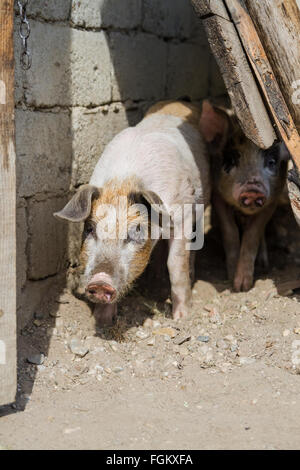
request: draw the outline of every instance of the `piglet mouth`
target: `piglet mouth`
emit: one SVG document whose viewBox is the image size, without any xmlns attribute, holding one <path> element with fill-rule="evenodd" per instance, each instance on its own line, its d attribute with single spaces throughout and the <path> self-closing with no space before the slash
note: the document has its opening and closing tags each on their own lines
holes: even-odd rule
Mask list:
<svg viewBox="0 0 300 470">
<path fill-rule="evenodd" d="M 86 288 L 86 294 L 93 300 L 97 302 L 105 303 L 106 304 L 113 303 L 117 296 L 116 289 L 115 289 L 110 285 L 104 282 L 90 282 Z"/>
</svg>

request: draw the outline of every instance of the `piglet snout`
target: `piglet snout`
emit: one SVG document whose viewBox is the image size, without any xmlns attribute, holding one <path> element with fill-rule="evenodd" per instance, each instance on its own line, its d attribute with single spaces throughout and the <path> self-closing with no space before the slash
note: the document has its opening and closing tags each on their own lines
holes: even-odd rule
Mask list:
<svg viewBox="0 0 300 470">
<path fill-rule="evenodd" d="M 87 293 L 91 295 L 98 300 L 104 303 L 111 303 L 114 299 L 116 295 L 116 290 L 111 286 L 107 284 L 101 283 L 92 283 L 88 285 L 86 289 Z"/>
<path fill-rule="evenodd" d="M 103 303 L 111 303 L 115 299 L 116 295 L 116 290 L 111 284 L 111 278 L 105 273 L 99 273 L 94 275 L 88 284 L 86 288 L 86 292 L 95 299 Z"/>
<path fill-rule="evenodd" d="M 242 192 L 239 198 L 239 201 L 242 207 L 249 208 L 256 208 L 263 207 L 266 201 L 266 196 L 262 193 L 257 192 L 253 191 L 248 191 L 250 192 Z"/>
</svg>

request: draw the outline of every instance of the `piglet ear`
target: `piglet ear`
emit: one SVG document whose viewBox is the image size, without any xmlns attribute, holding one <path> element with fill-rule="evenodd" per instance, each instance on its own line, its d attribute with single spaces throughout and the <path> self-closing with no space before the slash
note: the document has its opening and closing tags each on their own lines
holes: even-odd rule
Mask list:
<svg viewBox="0 0 300 470">
<path fill-rule="evenodd" d="M 162 200 L 158 194 L 152 191 L 146 190 L 145 190 L 141 192 L 141 194 L 142 198 L 152 207 L 154 211 L 158 213 L 167 215 L 168 213 L 167 209 Z"/>
<path fill-rule="evenodd" d="M 93 198 L 99 196 L 100 191 L 97 187 L 89 185 L 84 185 L 80 187 L 80 188 L 62 210 L 53 214 L 55 217 L 64 219 L 73 222 L 80 222 L 86 219 L 90 215 L 92 202 Z"/>
<path fill-rule="evenodd" d="M 226 144 L 228 136 L 229 124 L 229 118 L 226 113 L 226 112 L 211 105 L 210 101 L 204 100 L 202 105 L 202 109 L 201 116 L 199 122 L 199 129 L 205 141 L 214 152 L 215 153 L 220 153 L 223 149 Z"/>
</svg>

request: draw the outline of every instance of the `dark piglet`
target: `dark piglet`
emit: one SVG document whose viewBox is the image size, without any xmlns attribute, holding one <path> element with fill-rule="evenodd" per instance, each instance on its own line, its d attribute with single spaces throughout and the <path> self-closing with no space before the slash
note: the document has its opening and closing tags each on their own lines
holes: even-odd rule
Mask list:
<svg viewBox="0 0 300 470">
<path fill-rule="evenodd" d="M 234 117 L 230 117 L 225 111 L 213 107 L 209 102 L 205 101 L 203 105 L 201 131 L 209 147 L 212 160 L 213 190 L 213 205 L 219 221 L 223 238 L 228 276 L 233 283 L 234 291 L 248 291 L 253 285 L 254 268 L 257 255 L 264 267 L 268 267 L 268 258 L 264 234 L 266 225 L 271 218 L 274 212 L 285 187 L 289 154 L 284 144 L 274 143 L 271 148 L 264 150 L 260 149 L 243 134 Z"/>
</svg>

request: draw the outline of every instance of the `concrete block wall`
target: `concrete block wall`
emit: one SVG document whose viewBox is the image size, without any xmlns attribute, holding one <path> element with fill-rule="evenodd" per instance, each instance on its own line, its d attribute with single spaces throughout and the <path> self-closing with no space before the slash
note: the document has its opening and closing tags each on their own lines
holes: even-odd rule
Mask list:
<svg viewBox="0 0 300 470">
<path fill-rule="evenodd" d="M 208 96 L 224 95 L 225 91 L 219 72 L 209 50 L 205 36 L 188 0 L 35 0 L 29 2 L 28 11 L 31 32 L 28 44 L 32 54 L 32 67 L 27 71 L 22 70 L 19 63 L 20 41 L 18 34 L 19 16 L 16 4 L 15 29 L 15 80 L 18 218 L 18 299 L 20 327 L 36 310 L 41 299 L 54 279 L 63 277 L 67 269 L 76 265 L 79 240 L 79 227 L 70 227 L 53 218 L 52 213 L 61 208 L 76 188 L 88 181 L 96 162 L 107 143 L 120 131 L 129 125 L 135 125 L 142 117 L 145 110 L 155 101 L 187 95 L 196 101 Z"/>
</svg>

